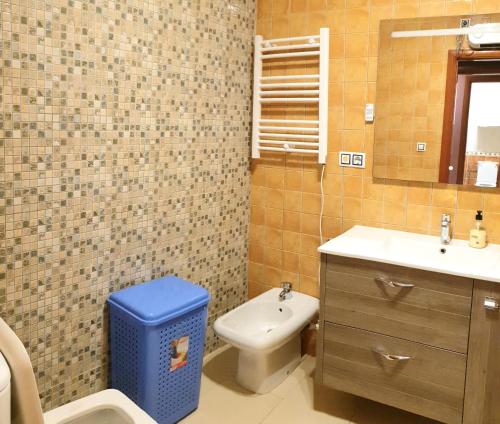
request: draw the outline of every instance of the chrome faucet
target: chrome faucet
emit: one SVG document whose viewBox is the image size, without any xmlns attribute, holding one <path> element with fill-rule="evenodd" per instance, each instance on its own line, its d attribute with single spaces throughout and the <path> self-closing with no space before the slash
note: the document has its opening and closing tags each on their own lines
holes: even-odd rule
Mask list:
<svg viewBox="0 0 500 424">
<path fill-rule="evenodd" d="M 292 289 L 292 284 L 289 282 L 283 282 L 281 286 L 282 288 L 282 290 L 279 295 L 279 300 L 282 301 L 286 299 L 288 293 L 290 293 Z"/>
<path fill-rule="evenodd" d="M 441 244 L 447 245 L 450 243 L 451 239 L 451 218 L 449 214 L 442 214 L 441 219 L 441 227 L 440 238 Z"/>
</svg>

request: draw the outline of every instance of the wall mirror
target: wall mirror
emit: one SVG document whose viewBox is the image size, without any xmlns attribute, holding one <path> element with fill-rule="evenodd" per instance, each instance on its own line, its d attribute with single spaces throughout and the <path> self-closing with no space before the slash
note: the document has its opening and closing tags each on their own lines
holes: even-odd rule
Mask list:
<svg viewBox="0 0 500 424">
<path fill-rule="evenodd" d="M 426 182 L 437 182 L 495 188 L 500 184 L 500 34 L 500 14 L 389 20 L 382 21 L 380 26 L 376 105 L 373 176 L 379 178 Z"/>
</svg>

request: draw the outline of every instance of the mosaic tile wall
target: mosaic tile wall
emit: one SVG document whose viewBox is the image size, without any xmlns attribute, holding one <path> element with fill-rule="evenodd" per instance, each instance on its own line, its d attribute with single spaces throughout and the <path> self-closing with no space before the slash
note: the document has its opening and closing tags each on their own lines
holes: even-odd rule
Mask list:
<svg viewBox="0 0 500 424">
<path fill-rule="evenodd" d="M 323 222 L 324 237 L 331 238 L 358 224 L 438 235 L 441 212 L 452 214 L 454 235 L 458 238 L 466 238 L 473 224 L 476 209 L 483 209 L 485 213 L 485 224 L 491 242 L 500 243 L 500 190 L 492 191 L 430 183 L 410 183 L 372 178 L 373 125 L 364 123 L 364 103 L 374 103 L 377 74 L 379 24 L 382 19 L 388 19 L 500 12 L 500 0 L 258 0 L 256 33 L 267 38 L 314 34 L 323 26 L 330 27 L 329 122 L 328 161 L 325 171 L 325 214 Z M 249 296 L 253 296 L 285 280 L 293 282 L 295 288 L 310 294 L 317 294 L 320 194 L 320 170 L 319 165 L 278 155 L 252 162 L 251 217 L 249 260 Z M 367 168 L 363 170 L 338 167 L 338 152 L 342 150 L 367 152 Z"/>
<path fill-rule="evenodd" d="M 251 110 L 251 71 L 255 4 L 250 0 L 1 0 L 0 79 L 0 313 L 24 341 L 33 363 L 44 407 L 48 409 L 106 387 L 108 378 L 106 298 L 110 292 L 166 274 L 174 274 L 207 287 L 212 297 L 208 323 L 246 298 L 249 173 L 248 165 Z M 207 341 L 209 351 L 218 343 L 210 330 Z"/>
</svg>

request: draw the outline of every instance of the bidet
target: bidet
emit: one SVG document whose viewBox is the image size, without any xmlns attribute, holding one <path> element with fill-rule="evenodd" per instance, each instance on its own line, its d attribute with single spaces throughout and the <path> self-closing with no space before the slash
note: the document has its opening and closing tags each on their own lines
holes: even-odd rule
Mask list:
<svg viewBox="0 0 500 424">
<path fill-rule="evenodd" d="M 281 299 L 279 288 L 274 288 L 254 298 L 217 319 L 214 325 L 215 332 L 221 339 L 239 349 L 238 367 L 236 379 L 240 385 L 255 393 L 267 393 L 281 383 L 295 368 L 299 364 L 301 357 L 300 331 L 306 326 L 317 312 L 319 307 L 319 299 L 294 291 L 290 291 Z"/>
</svg>

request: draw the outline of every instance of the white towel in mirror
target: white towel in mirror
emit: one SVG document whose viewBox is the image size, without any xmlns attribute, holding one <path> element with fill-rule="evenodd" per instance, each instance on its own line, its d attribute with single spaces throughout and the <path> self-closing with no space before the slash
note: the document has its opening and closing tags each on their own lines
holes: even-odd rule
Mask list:
<svg viewBox="0 0 500 424">
<path fill-rule="evenodd" d="M 491 161 L 478 161 L 477 166 L 477 175 L 476 186 L 481 187 L 497 187 L 498 167 L 499 163 Z"/>
</svg>

